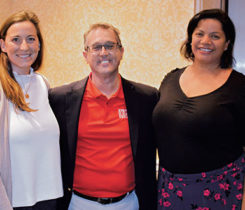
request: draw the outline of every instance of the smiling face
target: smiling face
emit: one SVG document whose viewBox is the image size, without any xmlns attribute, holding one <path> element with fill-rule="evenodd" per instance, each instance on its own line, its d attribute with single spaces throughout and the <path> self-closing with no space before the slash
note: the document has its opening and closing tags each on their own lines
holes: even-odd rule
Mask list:
<svg viewBox="0 0 245 210">
<path fill-rule="evenodd" d="M 39 40 L 37 34 L 37 32 L 35 27 L 32 22 L 26 21 L 22 21 L 24 22 L 17 22 L 10 26 L 6 34 L 5 40 L 1 39 L 1 50 L 6 53 L 11 64 L 12 68 L 12 70 L 18 73 L 19 74 L 28 74 L 30 70 L 31 65 L 34 63 L 37 57 L 38 53 L 40 49 L 39 44 Z"/>
<path fill-rule="evenodd" d="M 198 62 L 208 64 L 215 64 L 219 65 L 220 63 L 221 57 L 223 53 L 227 48 L 230 41 L 226 41 L 225 33 L 224 32 L 221 24 L 218 20 L 214 19 L 201 19 L 194 31 L 192 35 L 192 51 L 194 55 L 194 62 Z"/>
<path fill-rule="evenodd" d="M 85 43 L 87 47 L 88 45 L 88 50 L 84 51 L 83 54 L 86 61 L 89 65 L 93 74 L 106 76 L 107 75 L 117 74 L 118 72 L 118 67 L 122 58 L 124 49 L 117 46 L 111 50 L 107 49 L 106 50 L 104 46 L 99 50 L 96 52 L 92 50 L 93 46 L 104 45 L 112 44 L 112 43 L 116 44 L 117 42 L 116 36 L 113 30 L 109 29 L 98 28 L 93 30 L 87 35 L 86 43 Z"/>
</svg>

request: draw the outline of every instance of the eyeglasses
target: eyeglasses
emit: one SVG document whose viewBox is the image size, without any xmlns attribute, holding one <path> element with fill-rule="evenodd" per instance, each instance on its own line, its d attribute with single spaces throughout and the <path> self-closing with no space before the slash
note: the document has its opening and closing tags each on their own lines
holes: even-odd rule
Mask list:
<svg viewBox="0 0 245 210">
<path fill-rule="evenodd" d="M 117 47 L 121 48 L 122 46 L 120 44 L 112 42 L 108 42 L 104 44 L 95 44 L 91 46 L 87 46 L 86 49 L 87 52 L 88 50 L 94 53 L 99 53 L 100 51 L 101 53 L 103 46 L 105 50 L 109 52 L 110 52 L 114 51 Z"/>
</svg>

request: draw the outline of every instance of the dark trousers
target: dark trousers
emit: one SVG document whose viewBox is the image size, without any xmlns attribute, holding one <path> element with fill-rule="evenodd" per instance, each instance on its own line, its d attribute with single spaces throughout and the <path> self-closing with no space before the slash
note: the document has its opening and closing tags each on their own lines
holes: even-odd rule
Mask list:
<svg viewBox="0 0 245 210">
<path fill-rule="evenodd" d="M 57 199 L 53 199 L 51 200 L 41 201 L 37 203 L 33 206 L 25 207 L 16 207 L 12 209 L 16 210 L 56 210 L 57 208 L 57 207 L 56 203 Z"/>
</svg>

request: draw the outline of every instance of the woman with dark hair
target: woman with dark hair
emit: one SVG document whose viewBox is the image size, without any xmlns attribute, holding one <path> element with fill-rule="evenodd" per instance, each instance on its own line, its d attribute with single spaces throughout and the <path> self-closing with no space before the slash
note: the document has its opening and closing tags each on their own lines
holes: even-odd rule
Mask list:
<svg viewBox="0 0 245 210">
<path fill-rule="evenodd" d="M 59 128 L 55 117 L 49 105 L 48 96 L 48 87 L 44 78 L 36 72 L 41 65 L 43 54 L 43 41 L 39 26 L 39 22 L 38 18 L 33 12 L 22 11 L 12 15 L 5 21 L 0 29 L 0 130 L 0 209 L 8 210 L 9 209 L 34 210 L 39 209 L 52 210 L 56 210 L 56 199 L 63 195 L 60 164 L 59 135 Z"/>
<path fill-rule="evenodd" d="M 153 121 L 157 138 L 160 163 L 158 185 L 158 210 L 168 209 L 177 210 L 187 209 L 206 210 L 210 209 L 221 210 L 241 209 L 243 194 L 244 168 L 244 160 L 243 148 L 245 141 L 244 129 L 245 125 L 245 76 L 232 68 L 233 62 L 233 48 L 235 40 L 235 28 L 231 20 L 226 13 L 218 9 L 202 10 L 190 20 L 187 30 L 187 38 L 181 48 L 181 53 L 192 62 L 189 66 L 179 69 L 175 69 L 166 75 L 160 86 L 160 99 L 153 112 Z"/>
</svg>

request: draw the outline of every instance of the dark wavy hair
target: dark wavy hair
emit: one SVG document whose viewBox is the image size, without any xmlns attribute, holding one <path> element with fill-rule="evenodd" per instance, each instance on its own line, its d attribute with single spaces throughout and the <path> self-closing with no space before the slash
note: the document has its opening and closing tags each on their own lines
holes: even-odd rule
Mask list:
<svg viewBox="0 0 245 210">
<path fill-rule="evenodd" d="M 230 41 L 227 50 L 224 51 L 221 57 L 220 63 L 220 67 L 223 68 L 227 68 L 232 67 L 235 61 L 234 57 L 233 56 L 233 51 L 235 40 L 236 33 L 235 31 L 235 27 L 232 21 L 228 15 L 223 10 L 217 9 L 207 9 L 209 10 L 204 10 L 198 13 L 192 17 L 192 18 L 189 22 L 187 29 L 187 37 L 180 49 L 181 54 L 187 59 L 190 60 L 194 61 L 194 55 L 191 48 L 192 39 L 192 35 L 200 20 L 205 19 L 214 19 L 218 20 L 221 24 L 226 38 L 226 41 Z"/>
</svg>

